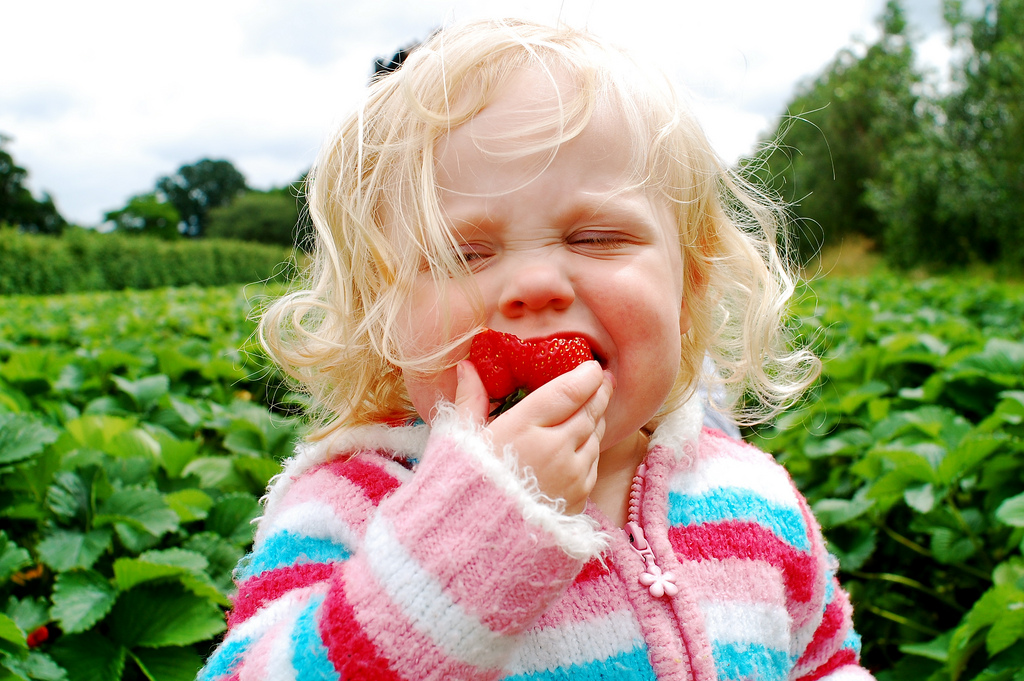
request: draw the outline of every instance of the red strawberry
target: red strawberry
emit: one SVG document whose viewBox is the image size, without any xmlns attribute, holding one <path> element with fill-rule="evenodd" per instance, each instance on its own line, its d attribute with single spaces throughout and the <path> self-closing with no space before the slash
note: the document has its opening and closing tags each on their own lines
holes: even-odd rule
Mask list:
<svg viewBox="0 0 1024 681">
<path fill-rule="evenodd" d="M 534 342 L 523 341 L 514 335 L 486 329 L 473 338 L 470 349 L 470 359 L 474 364 L 492 401 L 505 401 L 495 412 L 500 413 L 509 408 L 529 392 L 535 390 L 554 378 L 594 358 L 589 346 L 583 337 L 557 338 Z"/>
<path fill-rule="evenodd" d="M 48 639 L 49 635 L 47 627 L 44 624 L 28 634 L 26 642 L 29 648 L 36 648 Z"/>
</svg>

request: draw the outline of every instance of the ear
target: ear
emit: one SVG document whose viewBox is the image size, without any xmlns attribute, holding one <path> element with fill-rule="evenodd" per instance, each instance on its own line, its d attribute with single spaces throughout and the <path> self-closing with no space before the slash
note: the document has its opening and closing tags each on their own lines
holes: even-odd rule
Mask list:
<svg viewBox="0 0 1024 681">
<path fill-rule="evenodd" d="M 680 336 L 685 335 L 690 330 L 692 323 L 690 312 L 685 295 L 682 300 L 679 320 L 680 330 Z"/>
</svg>

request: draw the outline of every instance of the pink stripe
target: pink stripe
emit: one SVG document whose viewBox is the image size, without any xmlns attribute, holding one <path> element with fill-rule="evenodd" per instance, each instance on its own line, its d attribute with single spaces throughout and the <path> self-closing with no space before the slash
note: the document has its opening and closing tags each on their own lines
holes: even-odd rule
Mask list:
<svg viewBox="0 0 1024 681">
<path fill-rule="evenodd" d="M 696 602 L 711 602 L 730 601 L 745 603 L 766 603 L 784 605 L 786 598 L 784 577 L 777 568 L 764 562 L 738 558 L 724 558 L 716 561 L 683 561 L 678 570 L 689 597 Z"/>
<path fill-rule="evenodd" d="M 531 628 L 559 627 L 567 623 L 582 622 L 597 617 L 602 617 L 616 611 L 631 610 L 623 585 L 617 574 L 611 574 L 600 567 L 600 563 L 595 560 L 587 565 L 595 567 L 585 570 L 554 604 L 550 606 Z"/>
<path fill-rule="evenodd" d="M 286 633 L 285 628 L 293 623 L 292 617 L 287 617 L 268 629 L 246 654 L 240 666 L 237 670 L 239 681 L 262 681 L 269 678 L 269 664 L 271 655 L 278 638 Z"/>
<path fill-rule="evenodd" d="M 331 507 L 339 520 L 350 523 L 353 529 L 362 527 L 376 507 L 366 496 L 361 488 L 345 478 L 337 476 L 330 468 L 321 467 L 304 475 L 295 481 L 277 512 L 278 517 L 285 509 L 305 502 L 314 501 L 321 502 Z"/>
<path fill-rule="evenodd" d="M 339 568 L 344 570 L 346 576 L 343 594 L 340 588 L 332 591 L 328 598 L 336 601 L 336 607 L 349 610 L 352 627 L 358 628 L 358 635 L 372 644 L 381 660 L 391 660 L 391 668 L 401 670 L 401 677 L 408 679 L 437 678 L 439 670 L 445 670 L 444 678 L 470 679 L 494 677 L 496 670 L 482 670 L 458 660 L 447 657 L 428 635 L 416 629 L 398 606 L 385 595 L 381 586 L 374 580 L 362 556 L 356 556 Z M 335 636 L 338 642 L 342 644 L 351 633 L 351 629 L 343 636 Z M 331 615 L 330 621 L 338 621 L 337 617 Z"/>
</svg>

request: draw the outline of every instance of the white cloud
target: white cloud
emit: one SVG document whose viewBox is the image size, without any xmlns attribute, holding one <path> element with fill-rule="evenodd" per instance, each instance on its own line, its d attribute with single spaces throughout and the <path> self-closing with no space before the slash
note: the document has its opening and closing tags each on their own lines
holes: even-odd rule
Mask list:
<svg viewBox="0 0 1024 681">
<path fill-rule="evenodd" d="M 289 183 L 308 167 L 323 136 L 359 96 L 376 57 L 384 57 L 446 22 L 510 12 L 507 0 L 441 0 L 358 2 L 315 0 L 181 0 L 175 3 L 57 0 L 5 5 L 5 39 L 0 45 L 0 132 L 13 136 L 12 153 L 30 172 L 31 186 L 50 191 L 67 218 L 86 224 L 97 224 L 105 210 L 119 208 L 131 194 L 150 191 L 157 177 L 202 157 L 229 158 L 256 187 Z M 623 3 L 613 0 L 538 0 L 516 3 L 514 14 L 549 22 L 561 19 L 590 29 L 659 63 L 691 90 L 698 113 L 723 156 L 731 160 L 749 151 L 790 97 L 796 82 L 814 74 L 856 35 L 872 40 L 883 0 L 826 3 L 819 0 L 722 0 L 716 3 L 676 0 Z M 939 0 L 913 0 L 914 11 L 922 16 Z"/>
</svg>

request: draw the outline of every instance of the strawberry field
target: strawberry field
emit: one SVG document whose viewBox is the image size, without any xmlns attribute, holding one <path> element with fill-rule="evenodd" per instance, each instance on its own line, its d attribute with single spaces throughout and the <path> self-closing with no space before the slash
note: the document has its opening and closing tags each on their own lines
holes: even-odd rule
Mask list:
<svg viewBox="0 0 1024 681">
<path fill-rule="evenodd" d="M 0 299 L 0 679 L 189 681 L 223 629 L 231 569 L 250 543 L 259 495 L 298 435 L 301 397 L 288 393 L 255 349 L 251 314 L 264 289 L 232 286 Z M 782 460 L 811 501 L 840 562 L 841 578 L 853 594 L 866 662 L 882 680 L 1024 681 L 1024 290 L 1019 286 L 937 279 L 913 282 L 882 275 L 870 278 L 822 280 L 803 292 L 793 311 L 799 331 L 825 358 L 824 375 L 807 399 L 773 425 L 747 435 Z"/>
</svg>

